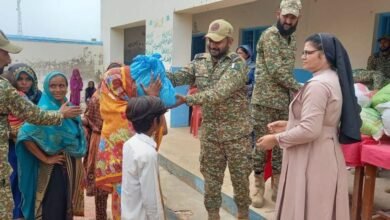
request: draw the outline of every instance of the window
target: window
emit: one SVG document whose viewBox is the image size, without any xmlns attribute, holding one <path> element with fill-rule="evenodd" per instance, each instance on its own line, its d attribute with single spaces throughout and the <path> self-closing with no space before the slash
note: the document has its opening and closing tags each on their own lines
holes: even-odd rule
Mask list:
<svg viewBox="0 0 390 220">
<path fill-rule="evenodd" d="M 200 33 L 198 34 L 194 34 L 192 37 L 192 43 L 191 56 L 191 60 L 193 60 L 195 55 L 199 53 L 204 53 L 205 51 L 206 46 L 205 43 L 205 37 L 204 39 L 205 34 L 204 33 Z"/>
<path fill-rule="evenodd" d="M 379 51 L 379 45 L 377 41 L 377 39 L 384 35 L 390 35 L 390 12 L 386 13 L 384 13 L 378 14 L 378 16 L 376 30 L 376 35 L 374 41 L 375 43 L 373 49 L 374 47 L 374 51 L 372 52 L 376 52 Z"/>
<path fill-rule="evenodd" d="M 262 26 L 264 27 L 259 27 L 251 28 L 241 29 L 241 35 L 240 40 L 241 38 L 240 45 L 246 44 L 244 45 L 249 45 L 252 49 L 253 55 L 252 59 L 255 60 L 256 58 L 256 48 L 257 42 L 259 39 L 262 33 L 268 26 Z"/>
</svg>

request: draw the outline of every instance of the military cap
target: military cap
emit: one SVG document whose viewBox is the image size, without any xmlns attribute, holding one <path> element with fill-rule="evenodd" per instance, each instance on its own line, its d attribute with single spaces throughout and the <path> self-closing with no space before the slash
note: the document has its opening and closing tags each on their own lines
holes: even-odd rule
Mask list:
<svg viewBox="0 0 390 220">
<path fill-rule="evenodd" d="M 298 17 L 302 8 L 302 4 L 301 4 L 300 0 L 282 0 L 280 4 L 280 6 L 281 14 L 284 15 L 291 14 L 297 17 Z"/>
<path fill-rule="evenodd" d="M 205 37 L 217 42 L 222 41 L 224 38 L 229 37 L 233 37 L 233 27 L 230 23 L 225 20 L 221 19 L 220 19 L 213 21 L 209 26 L 208 32 Z"/>
<path fill-rule="evenodd" d="M 0 49 L 1 49 L 10 53 L 15 54 L 19 53 L 22 49 L 22 48 L 16 45 L 11 43 L 3 32 L 0 29 Z"/>
</svg>

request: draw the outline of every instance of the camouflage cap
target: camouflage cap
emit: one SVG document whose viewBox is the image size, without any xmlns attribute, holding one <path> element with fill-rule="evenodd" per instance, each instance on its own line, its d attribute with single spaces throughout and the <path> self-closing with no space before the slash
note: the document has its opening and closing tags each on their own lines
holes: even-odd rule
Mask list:
<svg viewBox="0 0 390 220">
<path fill-rule="evenodd" d="M 378 38 L 377 42 L 378 40 L 378 42 L 382 40 L 386 40 L 390 41 L 390 35 L 386 34 L 386 35 L 381 36 L 383 37 Z"/>
<path fill-rule="evenodd" d="M 3 32 L 0 29 L 0 49 L 1 49 L 10 53 L 15 54 L 19 53 L 22 49 L 22 48 L 16 45 L 11 43 Z"/>
<path fill-rule="evenodd" d="M 301 4 L 300 0 L 282 0 L 280 4 L 280 6 L 281 14 L 284 15 L 291 14 L 297 17 L 298 17 L 302 8 L 302 4 Z"/>
<path fill-rule="evenodd" d="M 230 23 L 225 20 L 221 19 L 219 19 L 212 22 L 209 27 L 208 32 L 205 36 L 205 37 L 217 42 L 222 41 L 224 38 L 229 37 L 233 37 L 233 27 Z"/>
</svg>

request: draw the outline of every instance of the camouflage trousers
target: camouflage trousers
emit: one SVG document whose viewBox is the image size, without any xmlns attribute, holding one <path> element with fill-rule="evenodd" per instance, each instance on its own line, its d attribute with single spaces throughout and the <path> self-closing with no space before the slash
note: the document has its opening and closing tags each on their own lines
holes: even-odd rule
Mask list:
<svg viewBox="0 0 390 220">
<path fill-rule="evenodd" d="M 217 142 L 201 139 L 200 166 L 200 170 L 205 180 L 205 186 L 204 205 L 208 211 L 219 209 L 222 201 L 221 192 L 226 166 L 228 165 L 233 186 L 234 192 L 234 199 L 238 208 L 248 208 L 251 203 L 251 200 L 249 196 L 249 180 L 248 178 L 252 169 L 251 164 L 251 140 L 249 135 L 239 139 L 222 142 Z"/>
<path fill-rule="evenodd" d="M 261 137 L 269 133 L 268 131 L 267 124 L 279 120 L 288 120 L 288 109 L 285 111 L 266 107 L 258 105 L 253 105 L 251 113 L 252 114 L 252 118 L 254 122 L 254 131 L 256 140 Z M 260 150 L 255 148 L 252 155 L 253 163 L 253 167 L 255 175 L 259 175 L 264 172 L 264 169 L 266 161 L 266 151 Z M 280 174 L 281 170 L 282 156 L 283 153 L 281 147 L 277 146 L 272 149 L 272 168 L 273 174 Z"/>
<path fill-rule="evenodd" d="M 10 182 L 9 178 L 11 174 L 11 167 L 9 163 L 7 158 L 8 152 L 8 145 L 0 145 L 0 218 L 1 220 L 5 220 L 12 219 L 13 199 L 11 191 Z"/>
</svg>

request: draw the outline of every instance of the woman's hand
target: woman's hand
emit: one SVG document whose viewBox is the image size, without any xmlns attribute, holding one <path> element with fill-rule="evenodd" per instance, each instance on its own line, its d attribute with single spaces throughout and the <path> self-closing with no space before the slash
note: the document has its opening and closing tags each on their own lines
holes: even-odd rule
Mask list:
<svg viewBox="0 0 390 220">
<path fill-rule="evenodd" d="M 42 161 L 46 164 L 52 165 L 56 164 L 63 165 L 65 162 L 65 156 L 61 154 L 57 155 L 47 156 L 45 160 L 46 161 Z"/>
<path fill-rule="evenodd" d="M 151 73 L 151 78 L 150 83 L 148 87 L 144 87 L 144 86 L 142 83 L 141 86 L 146 95 L 150 96 L 154 96 L 159 97 L 160 90 L 162 86 L 162 83 L 159 76 L 158 75 L 156 80 L 154 80 L 153 73 Z"/>
<path fill-rule="evenodd" d="M 280 120 L 278 121 L 276 121 L 268 124 L 267 127 L 268 129 L 271 134 L 283 132 L 286 130 L 287 122 L 288 121 Z"/>
<path fill-rule="evenodd" d="M 266 150 L 270 150 L 275 146 L 277 145 L 277 140 L 275 135 L 271 134 L 272 135 L 266 135 L 262 137 L 257 140 L 256 145 L 257 149 Z"/>
</svg>

